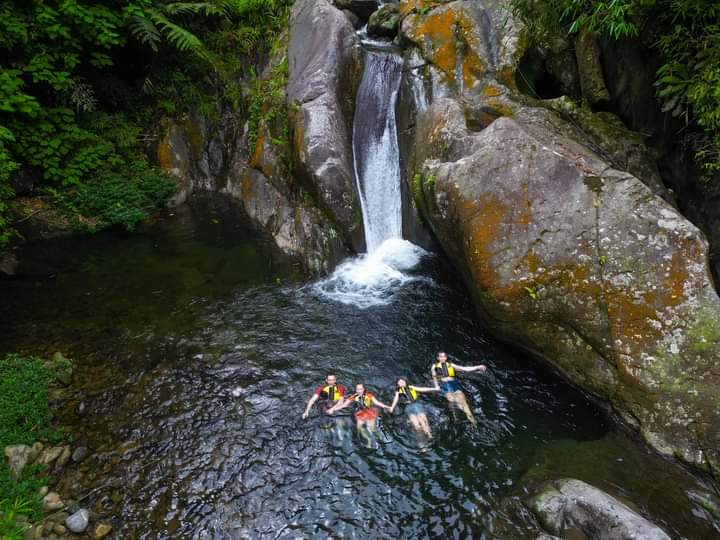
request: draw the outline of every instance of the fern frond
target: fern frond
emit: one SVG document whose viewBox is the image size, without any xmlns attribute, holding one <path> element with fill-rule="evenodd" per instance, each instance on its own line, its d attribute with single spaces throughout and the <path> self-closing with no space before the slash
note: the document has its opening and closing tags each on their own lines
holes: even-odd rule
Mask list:
<svg viewBox="0 0 720 540">
<path fill-rule="evenodd" d="M 234 7 L 232 3 L 224 1 L 209 2 L 174 2 L 163 6 L 163 11 L 169 15 L 192 15 L 200 13 L 207 17 L 216 16 L 224 18 L 228 18 L 232 12 Z"/>
<path fill-rule="evenodd" d="M 161 13 L 157 11 L 153 10 L 150 14 L 155 25 L 160 28 L 164 36 L 173 47 L 180 51 L 189 51 L 197 52 L 203 48 L 201 40 L 191 32 L 173 22 Z"/>
<path fill-rule="evenodd" d="M 136 14 L 130 19 L 129 24 L 132 35 L 141 43 L 150 46 L 154 52 L 158 52 L 158 47 L 162 39 L 160 32 L 156 25 L 144 15 Z"/>
</svg>

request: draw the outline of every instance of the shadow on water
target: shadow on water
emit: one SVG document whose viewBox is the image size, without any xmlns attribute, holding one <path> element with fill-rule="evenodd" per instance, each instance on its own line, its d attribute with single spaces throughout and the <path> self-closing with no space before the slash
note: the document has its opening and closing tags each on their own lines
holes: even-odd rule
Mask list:
<svg viewBox="0 0 720 540">
<path fill-rule="evenodd" d="M 521 355 L 493 342 L 476 320 L 465 290 L 436 257 L 425 257 L 399 289 L 389 303 L 362 309 L 330 299 L 306 284 L 294 265 L 248 229 L 229 202 L 201 199 L 131 236 L 55 242 L 50 255 L 58 271 L 55 279 L 0 281 L 0 293 L 7 304 L 0 315 L 3 332 L 0 349 L 46 354 L 58 349 L 77 360 L 77 375 L 60 416 L 80 444 L 89 446 L 94 454 L 61 480 L 60 489 L 78 498 L 95 489 L 91 509 L 110 517 L 122 538 L 154 538 L 441 537 L 534 538 L 527 516 L 502 502 L 522 492 L 521 479 L 565 476 L 583 478 L 635 503 L 678 536 L 710 539 L 713 527 L 687 492 L 704 490 L 696 479 L 614 432 L 586 398 Z M 384 417 L 376 449 L 365 449 L 346 421 L 313 415 L 305 422 L 299 417 L 311 392 L 331 370 L 346 387 L 363 381 L 385 401 L 391 401 L 394 381 L 400 375 L 417 384 L 428 384 L 431 355 L 441 346 L 460 363 L 486 362 L 488 374 L 464 376 L 463 386 L 479 419 L 477 430 L 448 411 L 441 397 L 425 399 L 435 438 L 424 442 L 411 432 L 402 413 Z M 80 401 L 88 405 L 82 417 L 74 412 Z"/>
</svg>

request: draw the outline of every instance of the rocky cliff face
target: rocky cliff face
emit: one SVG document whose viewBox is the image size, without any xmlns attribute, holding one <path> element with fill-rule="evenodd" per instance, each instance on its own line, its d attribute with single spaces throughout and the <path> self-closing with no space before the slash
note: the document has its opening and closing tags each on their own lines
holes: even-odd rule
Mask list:
<svg viewBox="0 0 720 540">
<path fill-rule="evenodd" d="M 192 191 L 207 190 L 229 194 L 238 200 L 260 229 L 269 232 L 280 248 L 300 258 L 312 273 L 326 273 L 351 250 L 359 250 L 363 248 L 362 221 L 353 171 L 351 136 L 354 95 L 362 70 L 359 45 L 352 25 L 342 13 L 326 1 L 296 1 L 291 15 L 289 35 L 284 48 L 269 64 L 261 78 L 267 80 L 277 76 L 279 66 L 287 65 L 287 87 L 279 102 L 261 104 L 264 113 L 270 106 L 280 109 L 279 114 L 265 114 L 258 120 L 239 114 L 225 114 L 216 127 L 206 118 L 196 115 L 181 123 L 169 122 L 158 148 L 158 164 L 178 179 L 180 190 L 174 203 L 181 204 Z M 250 135 L 250 123 L 257 122 L 254 141 Z"/>
<path fill-rule="evenodd" d="M 523 54 L 519 30 L 498 2 L 454 1 L 438 6 L 403 0 L 401 31 L 417 69 L 409 70 L 407 87 L 422 90 L 405 94 L 415 101 L 406 117 L 406 129 L 413 131 L 407 171 L 417 202 L 451 260 L 461 269 L 483 318 L 500 337 L 519 345 L 558 368 L 566 377 L 606 401 L 658 450 L 717 473 L 720 466 L 720 398 L 714 387 L 720 379 L 720 303 L 709 276 L 704 235 L 663 198 L 665 194 L 651 158 L 631 141 L 637 139 L 606 116 L 578 111 L 561 100 L 533 101 L 518 94 L 513 72 Z"/>
<path fill-rule="evenodd" d="M 520 346 L 557 368 L 569 379 L 607 403 L 660 451 L 720 473 L 720 395 L 714 390 L 720 379 L 720 303 L 709 276 L 705 236 L 678 212 L 663 185 L 654 159 L 639 135 L 631 133 L 610 113 L 594 113 L 565 98 L 537 100 L 523 96 L 518 88 L 518 66 L 527 59 L 522 31 L 501 0 L 434 2 L 403 0 L 398 5 L 400 44 L 406 49 L 398 113 L 402 163 L 409 202 L 420 211 L 454 265 L 462 271 L 482 317 L 498 336 Z M 253 152 L 243 148 L 248 126 L 215 134 L 200 120 L 170 127 L 160 153 L 160 163 L 183 179 L 187 191 L 200 188 L 224 191 L 240 199 L 250 215 L 287 250 L 301 255 L 311 269 L 326 270 L 347 246 L 363 247 L 350 141 L 354 97 L 361 70 L 360 50 L 351 20 L 368 17 L 365 3 L 346 2 L 344 13 L 325 0 L 298 0 L 293 9 L 289 39 L 288 145 L 276 144 L 275 123 L 261 123 Z M 591 102 L 603 102 L 609 95 L 602 81 L 597 44 L 585 36 L 576 46 L 575 55 L 582 67 L 558 76 L 555 91 L 586 94 Z"/>
</svg>

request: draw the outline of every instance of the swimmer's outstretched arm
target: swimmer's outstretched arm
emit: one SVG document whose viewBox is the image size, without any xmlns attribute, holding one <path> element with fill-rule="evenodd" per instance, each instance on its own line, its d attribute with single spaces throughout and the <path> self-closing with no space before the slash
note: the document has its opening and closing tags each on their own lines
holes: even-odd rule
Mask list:
<svg viewBox="0 0 720 540">
<path fill-rule="evenodd" d="M 465 372 L 473 372 L 477 371 L 481 372 L 485 372 L 487 368 L 484 364 L 473 366 L 463 366 L 453 363 L 452 362 L 452 366 L 458 371 Z"/>
<path fill-rule="evenodd" d="M 399 399 L 399 392 L 396 391 L 391 405 L 389 411 L 391 413 L 393 413 L 396 406 L 397 406 Z"/>
<path fill-rule="evenodd" d="M 377 399 L 373 396 L 372 399 L 372 403 L 377 406 L 381 407 L 389 411 L 391 410 L 391 407 L 383 403 Z"/>
<path fill-rule="evenodd" d="M 436 392 L 440 390 L 439 386 L 435 380 L 435 385 L 432 387 L 423 387 L 413 386 L 414 389 L 419 393 L 425 393 Z"/>
<path fill-rule="evenodd" d="M 331 414 L 348 406 L 352 403 L 352 399 L 346 399 L 343 395 L 338 402 L 329 409 L 327 410 L 327 414 Z M 349 397 L 352 398 L 352 396 Z"/>
<path fill-rule="evenodd" d="M 305 409 L 304 413 L 302 414 L 302 418 L 305 419 L 308 417 L 310 410 L 314 404 L 319 398 L 318 394 L 313 394 L 311 398 L 309 400 Z"/>
</svg>

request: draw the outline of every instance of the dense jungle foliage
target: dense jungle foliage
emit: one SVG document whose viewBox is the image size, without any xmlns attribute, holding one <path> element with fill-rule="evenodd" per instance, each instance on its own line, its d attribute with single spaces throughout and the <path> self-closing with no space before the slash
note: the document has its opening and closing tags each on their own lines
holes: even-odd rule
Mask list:
<svg viewBox="0 0 720 540">
<path fill-rule="evenodd" d="M 720 173 L 720 1 L 711 0 L 512 0 L 512 7 L 528 24 L 531 36 L 541 34 L 544 28 L 555 27 L 560 20 L 570 34 L 586 31 L 616 39 L 637 37 L 659 53 L 662 64 L 656 74 L 656 96 L 664 111 L 682 119 L 689 128 L 685 134 L 687 141 L 691 143 L 698 161 L 705 170 L 705 180 Z"/>
<path fill-rule="evenodd" d="M 14 230 L 9 206 L 19 190 L 37 196 L 76 227 L 92 231 L 116 224 L 131 228 L 151 210 L 173 195 L 176 185 L 148 162 L 146 155 L 158 133 L 153 130 L 161 116 L 182 116 L 194 107 L 211 116 L 222 105 L 238 108 L 250 101 L 253 85 L 246 89 L 240 81 L 250 79 L 261 59 L 269 52 L 286 23 L 290 0 L 220 0 L 177 2 L 165 0 L 7 0 L 0 5 L 0 247 L 9 242 Z"/>
</svg>

